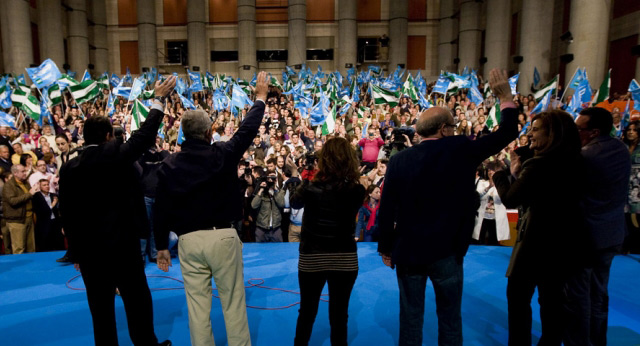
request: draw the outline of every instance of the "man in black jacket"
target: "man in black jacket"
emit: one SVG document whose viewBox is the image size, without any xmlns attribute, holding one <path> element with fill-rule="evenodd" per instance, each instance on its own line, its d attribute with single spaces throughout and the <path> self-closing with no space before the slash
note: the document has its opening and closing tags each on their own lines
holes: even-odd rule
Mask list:
<svg viewBox="0 0 640 346">
<path fill-rule="evenodd" d="M 118 345 L 114 304 L 115 289 L 119 288 L 125 307 L 131 340 L 136 345 L 156 345 L 158 341 L 154 332 L 152 302 L 140 253 L 140 230 L 148 229 L 142 190 L 133 163 L 155 142 L 157 131 L 163 117 L 163 101 L 175 85 L 175 77 L 171 76 L 162 83 L 157 82 L 155 88 L 156 99 L 145 121 L 138 131 L 134 132 L 125 144 L 121 139 L 113 139 L 113 128 L 109 119 L 103 116 L 93 116 L 86 121 L 84 129 L 85 149 L 80 155 L 63 165 L 60 172 L 60 209 L 64 229 L 68 238 L 70 255 L 79 267 L 85 284 L 89 306 L 93 317 L 94 336 L 96 345 Z M 98 183 L 103 193 L 95 194 L 87 193 L 89 189 Z M 171 345 L 168 340 L 161 345 Z"/>
<path fill-rule="evenodd" d="M 58 199 L 57 194 L 50 192 L 50 181 L 43 178 L 38 181 L 39 191 L 34 194 L 32 199 L 33 205 L 33 210 L 36 216 L 35 229 L 35 238 L 37 251 L 51 251 L 64 250 L 64 238 L 61 231 L 59 216 Z"/>
<path fill-rule="evenodd" d="M 265 72 L 259 72 L 255 89 L 256 101 L 237 131 L 229 141 L 211 143 L 212 134 L 211 121 L 204 111 L 188 111 L 183 115 L 182 124 L 185 140 L 180 151 L 164 160 L 158 172 L 158 185 L 154 213 L 154 229 L 157 250 L 157 263 L 160 270 L 167 271 L 172 262 L 167 247 L 169 230 L 179 234 L 179 256 L 188 305 L 191 345 L 214 345 L 210 317 L 212 296 L 211 281 L 212 275 L 219 290 L 229 345 L 251 345 L 246 311 L 242 255 L 242 245 L 235 230 L 231 224 L 242 217 L 242 196 L 238 193 L 239 187 L 237 165 L 243 154 L 256 136 L 263 117 L 268 87 Z"/>
<path fill-rule="evenodd" d="M 455 123 L 450 109 L 433 107 L 422 113 L 417 124 L 417 133 L 423 138 L 422 142 L 393 156 L 388 165 L 379 212 L 380 238 L 378 248 L 385 264 L 391 267 L 396 266 L 400 297 L 400 345 L 418 345 L 422 344 L 425 288 L 427 278 L 431 278 L 434 287 L 439 327 L 439 344 L 462 345 L 461 299 L 462 295 L 462 262 L 468 248 L 475 221 L 475 213 L 479 205 L 474 185 L 476 167 L 485 159 L 501 150 L 517 137 L 517 116 L 506 74 L 493 70 L 490 78 L 492 90 L 501 101 L 502 121 L 498 130 L 473 142 L 465 136 L 454 136 Z"/>
</svg>

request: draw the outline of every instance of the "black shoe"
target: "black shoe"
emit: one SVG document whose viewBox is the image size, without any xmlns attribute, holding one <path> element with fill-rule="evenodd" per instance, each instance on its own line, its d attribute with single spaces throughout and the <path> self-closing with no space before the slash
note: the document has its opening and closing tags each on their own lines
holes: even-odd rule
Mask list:
<svg viewBox="0 0 640 346">
<path fill-rule="evenodd" d="M 170 340 L 166 340 L 158 344 L 158 346 L 171 346 L 172 344 L 172 342 Z"/>
<path fill-rule="evenodd" d="M 72 262 L 69 257 L 65 255 L 65 256 L 62 257 L 56 260 L 56 262 L 63 263 L 72 263 Z"/>
</svg>

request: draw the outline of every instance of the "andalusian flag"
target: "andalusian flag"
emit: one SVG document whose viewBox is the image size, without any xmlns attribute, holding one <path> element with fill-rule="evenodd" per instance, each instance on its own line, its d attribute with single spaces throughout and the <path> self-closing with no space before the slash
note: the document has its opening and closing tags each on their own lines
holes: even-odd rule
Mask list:
<svg viewBox="0 0 640 346">
<path fill-rule="evenodd" d="M 370 108 L 362 106 L 358 106 L 360 107 L 356 110 L 356 112 L 359 118 L 363 118 L 365 112 L 370 110 Z"/>
<path fill-rule="evenodd" d="M 62 97 L 59 85 L 56 83 L 50 86 L 46 89 L 47 97 L 47 107 L 51 107 L 62 102 Z"/>
<path fill-rule="evenodd" d="M 488 127 L 491 131 L 497 124 L 498 126 L 501 120 L 501 116 L 500 105 L 498 101 L 497 100 L 494 106 L 489 113 L 489 115 L 486 121 L 487 128 Z"/>
<path fill-rule="evenodd" d="M 283 88 L 281 84 L 279 82 L 275 76 L 271 76 L 270 74 L 269 85 L 275 86 L 282 90 L 283 90 Z"/>
<path fill-rule="evenodd" d="M 97 82 L 92 80 L 88 80 L 77 85 L 67 87 L 71 93 L 72 97 L 76 100 L 76 103 L 81 104 L 88 101 L 92 100 L 100 94 L 100 89 Z"/>
<path fill-rule="evenodd" d="M 398 104 L 399 100 L 399 92 L 393 92 L 389 90 L 371 84 L 371 94 L 375 104 L 389 104 L 390 107 L 394 107 Z"/>
<path fill-rule="evenodd" d="M 403 83 L 402 92 L 403 94 L 408 96 L 409 98 L 415 102 L 419 101 L 418 93 L 413 78 L 410 73 L 408 76 L 404 84 Z"/>
<path fill-rule="evenodd" d="M 140 100 L 136 99 L 132 110 L 131 129 L 132 132 L 140 128 L 141 124 L 145 121 L 147 117 L 149 112 L 148 108 L 144 106 Z"/>
<path fill-rule="evenodd" d="M 20 108 L 30 117 L 34 120 L 39 121 L 40 119 L 41 109 L 40 104 L 36 97 L 32 95 L 28 95 L 26 101 L 24 102 Z"/>
<path fill-rule="evenodd" d="M 13 106 L 17 108 L 21 108 L 23 104 L 27 102 L 27 99 L 30 94 L 19 88 L 15 88 L 11 94 L 11 99 Z"/>
<path fill-rule="evenodd" d="M 540 101 L 546 94 L 548 92 L 552 90 L 557 88 L 558 75 L 556 75 L 553 79 L 536 92 L 534 95 L 536 102 L 540 102 Z"/>
<path fill-rule="evenodd" d="M 611 83 L 610 75 L 611 69 L 609 69 L 605 78 L 596 94 L 595 99 L 595 104 L 597 104 L 606 100 L 609 98 L 609 95 Z"/>
<path fill-rule="evenodd" d="M 336 113 L 337 113 L 336 109 L 336 105 L 334 105 L 334 106 L 329 113 L 325 119 L 325 121 L 323 125 L 322 126 L 322 133 L 323 135 L 327 135 L 333 133 L 335 128 Z"/>
<path fill-rule="evenodd" d="M 147 90 L 143 91 L 141 95 L 143 100 L 147 100 L 152 99 L 155 97 L 155 90 L 153 89 L 151 90 Z"/>
<path fill-rule="evenodd" d="M 110 87 L 109 83 L 109 79 L 108 75 L 105 74 L 97 80 L 98 86 L 101 89 L 109 89 Z"/>
</svg>

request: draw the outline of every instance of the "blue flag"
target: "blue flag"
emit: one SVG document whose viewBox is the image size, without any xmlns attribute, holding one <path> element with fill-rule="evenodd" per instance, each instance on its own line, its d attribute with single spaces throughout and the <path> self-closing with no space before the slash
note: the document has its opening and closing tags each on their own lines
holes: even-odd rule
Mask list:
<svg viewBox="0 0 640 346">
<path fill-rule="evenodd" d="M 569 82 L 567 86 L 567 89 L 577 89 L 582 81 L 587 79 L 586 70 L 586 68 L 582 69 L 578 68 Z"/>
<path fill-rule="evenodd" d="M 91 76 L 88 70 L 86 68 L 85 71 L 83 75 L 83 77 L 81 81 L 82 82 L 86 81 L 87 80 L 91 80 Z"/>
<path fill-rule="evenodd" d="M 583 79 L 578 86 L 575 93 L 574 92 L 574 97 L 579 96 L 579 99 L 580 103 L 589 103 L 591 100 L 592 96 L 592 92 L 591 88 L 587 79 Z"/>
<path fill-rule="evenodd" d="M 110 79 L 110 84 L 113 86 L 111 87 L 116 87 L 120 84 L 121 80 L 115 73 L 112 73 Z"/>
<path fill-rule="evenodd" d="M 26 68 L 26 71 L 29 76 L 38 89 L 41 89 L 50 85 L 56 82 L 59 77 L 60 79 L 61 74 L 55 63 L 51 59 L 47 59 L 38 67 L 30 68 Z M 24 75 L 22 83 L 24 85 Z"/>
<path fill-rule="evenodd" d="M 123 79 L 124 81 L 124 83 L 132 83 L 133 81 L 130 71 L 129 67 L 126 68 L 126 73 Z"/>
<path fill-rule="evenodd" d="M 640 111 L 640 86 L 636 80 L 634 79 L 633 78 L 629 86 L 628 91 L 631 92 L 633 101 L 634 101 L 634 109 Z"/>
<path fill-rule="evenodd" d="M 520 73 L 519 73 L 515 75 L 511 77 L 510 77 L 508 81 L 511 88 L 511 93 L 514 95 L 518 94 L 517 93 L 516 89 Z"/>
<path fill-rule="evenodd" d="M 114 96 L 120 96 L 125 98 L 128 99 L 131 92 L 132 87 L 127 87 L 119 86 L 114 88 L 113 87 L 112 93 L 116 95 Z"/>
<path fill-rule="evenodd" d="M 322 93 L 319 101 L 312 109 L 310 115 L 310 120 L 311 126 L 316 126 L 321 125 L 326 121 L 326 117 L 329 113 L 329 100 L 326 95 Z"/>
<path fill-rule="evenodd" d="M 547 110 L 549 106 L 554 89 L 550 89 L 545 95 L 541 101 L 534 108 L 531 112 L 531 115 L 539 113 Z"/>
<path fill-rule="evenodd" d="M 203 91 L 203 87 L 200 76 L 200 74 L 201 73 L 189 71 L 187 68 L 188 75 L 191 81 L 191 84 L 190 91 L 194 92 Z"/>
<path fill-rule="evenodd" d="M 469 96 L 471 102 L 475 103 L 476 105 L 480 105 L 484 100 L 482 94 L 478 89 L 477 87 L 470 87 L 469 90 L 468 96 Z"/>
<path fill-rule="evenodd" d="M 66 74 L 70 77 L 75 79 L 75 78 L 77 74 L 76 72 L 69 70 L 68 69 Z"/>
<path fill-rule="evenodd" d="M 191 101 L 180 94 L 178 94 L 182 103 L 185 108 L 194 110 L 196 107 Z"/>
<path fill-rule="evenodd" d="M 448 89 L 451 82 L 450 78 L 449 78 L 445 76 L 441 75 L 437 81 L 435 87 L 434 85 L 433 92 L 434 92 L 446 95 L 446 93 Z"/>
<path fill-rule="evenodd" d="M 286 66 L 286 72 L 290 75 L 296 75 L 296 74 L 295 70 L 290 67 L 291 66 Z"/>
<path fill-rule="evenodd" d="M 630 122 L 630 100 L 627 100 L 627 103 L 624 112 L 622 116 L 620 127 L 616 134 L 617 137 L 622 137 L 623 132 L 627 127 Z"/>
<path fill-rule="evenodd" d="M 134 80 L 133 85 L 131 88 L 130 95 L 129 93 L 128 101 L 132 101 L 136 99 L 143 91 L 144 87 L 146 83 L 143 77 L 139 77 Z"/>
<path fill-rule="evenodd" d="M 428 100 L 425 97 L 423 93 L 418 93 L 419 99 L 419 104 L 422 108 L 424 111 L 424 109 L 428 109 L 432 106 Z"/>
<path fill-rule="evenodd" d="M 377 65 L 369 65 L 368 68 L 368 70 L 376 74 L 380 74 L 381 70 L 381 67 Z"/>
<path fill-rule="evenodd" d="M 538 87 L 537 86 L 540 81 L 540 75 L 537 69 L 537 67 L 534 67 L 533 82 L 534 80 L 534 87 Z"/>
<path fill-rule="evenodd" d="M 178 145 L 182 145 L 185 139 L 182 127 L 182 123 L 181 123 L 179 128 L 177 142 Z"/>
<path fill-rule="evenodd" d="M 11 129 L 16 129 L 15 118 L 12 116 L 4 112 L 0 111 L 0 126 L 5 126 L 13 128 Z"/>
<path fill-rule="evenodd" d="M 154 83 L 156 81 L 158 74 L 157 68 L 153 67 L 152 66 L 149 81 L 149 83 Z"/>
<path fill-rule="evenodd" d="M 21 74 L 16 77 L 17 82 L 21 84 L 26 85 L 26 80 L 24 74 Z M 73 76 L 72 77 L 73 79 Z"/>
<path fill-rule="evenodd" d="M 231 101 L 231 106 L 237 108 L 241 110 L 242 109 L 247 105 L 248 105 L 252 104 L 252 102 L 245 92 L 243 90 L 238 84 L 234 83 L 233 85 Z"/>
<path fill-rule="evenodd" d="M 213 95 L 213 106 L 216 111 L 220 111 L 225 110 L 228 106 L 229 100 L 227 96 L 219 89 L 216 89 Z"/>
</svg>

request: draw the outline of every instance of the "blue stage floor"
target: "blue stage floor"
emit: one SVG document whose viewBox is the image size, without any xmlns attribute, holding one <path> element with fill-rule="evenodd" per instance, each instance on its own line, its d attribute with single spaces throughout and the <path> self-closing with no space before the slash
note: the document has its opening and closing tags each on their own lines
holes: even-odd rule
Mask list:
<svg viewBox="0 0 640 346">
<path fill-rule="evenodd" d="M 66 282 L 78 273 L 70 266 L 64 266 L 55 262 L 62 252 L 4 256 L 0 256 L 0 345 L 93 345 L 91 319 L 84 291 L 68 289 Z M 464 269 L 465 278 L 462 310 L 465 345 L 507 345 L 507 324 L 506 279 L 504 275 L 512 248 L 472 246 L 466 258 Z M 375 250 L 375 244 L 360 243 L 359 248 L 360 271 L 352 296 L 349 312 L 349 344 L 354 345 L 396 345 L 398 336 L 398 290 L 394 271 L 384 266 Z M 609 345 L 640 345 L 640 262 L 638 256 L 618 256 L 614 261 L 611 273 L 610 290 Z M 244 246 L 245 279 L 258 278 L 264 279 L 264 286 L 297 291 L 297 244 L 252 244 Z M 171 339 L 176 346 L 190 345 L 186 302 L 181 283 L 167 278 L 148 277 L 149 285 L 153 291 L 153 298 L 156 333 L 160 340 Z M 270 310 L 248 308 L 249 323 L 253 345 L 292 345 L 297 315 L 297 305 L 289 308 Z M 247 304 L 254 307 L 277 308 L 296 303 L 300 299 L 298 295 L 250 286 L 247 291 Z M 427 345 L 437 344 L 437 326 L 432 286 L 427 287 L 424 341 Z M 321 302 L 311 341 L 311 345 L 330 345 L 327 304 Z M 219 301 L 214 299 L 212 314 L 215 341 L 217 345 L 226 345 L 226 335 Z M 122 301 L 116 297 L 119 340 L 121 345 L 130 345 Z M 534 296 L 534 343 L 540 333 L 537 298 Z M 167 276 L 181 279 L 178 261 L 174 260 L 173 266 Z M 146 270 L 148 276 L 165 275 L 150 263 Z M 70 283 L 71 287 L 83 288 L 83 281 L 79 278 Z"/>
</svg>

